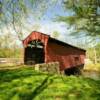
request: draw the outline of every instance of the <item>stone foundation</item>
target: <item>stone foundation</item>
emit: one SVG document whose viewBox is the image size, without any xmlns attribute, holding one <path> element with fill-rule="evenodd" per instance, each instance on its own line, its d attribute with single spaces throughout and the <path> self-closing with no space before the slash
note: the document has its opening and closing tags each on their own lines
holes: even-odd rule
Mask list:
<svg viewBox="0 0 100 100">
<path fill-rule="evenodd" d="M 54 73 L 59 74 L 60 73 L 59 66 L 59 62 L 53 62 L 51 63 L 47 63 L 41 64 L 37 64 L 33 67 L 35 67 L 35 71 L 36 70 L 44 72 L 47 72 L 52 74 L 56 74 Z"/>
</svg>

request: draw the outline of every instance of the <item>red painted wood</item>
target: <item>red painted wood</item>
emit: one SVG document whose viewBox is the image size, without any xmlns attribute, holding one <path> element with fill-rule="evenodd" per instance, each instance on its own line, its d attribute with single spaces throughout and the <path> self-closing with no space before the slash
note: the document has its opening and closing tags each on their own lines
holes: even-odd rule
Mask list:
<svg viewBox="0 0 100 100">
<path fill-rule="evenodd" d="M 24 41 L 23 39 L 23 43 L 24 47 L 27 47 L 28 43 L 33 40 L 38 40 L 36 39 L 42 40 L 40 41 L 44 44 L 45 58 L 45 63 L 52 62 L 56 62 L 57 60 L 60 64 L 60 70 L 63 70 L 67 68 L 74 67 L 74 66 L 84 64 L 85 54 L 85 50 L 83 50 L 79 48 L 69 45 L 70 44 L 62 45 L 65 43 L 60 43 L 60 45 L 57 41 L 59 40 L 53 41 L 52 42 L 53 38 L 52 38 L 48 35 L 38 32 L 34 32 L 36 31 L 32 32 Z M 75 58 L 79 57 L 77 58 L 79 58 L 78 61 L 75 61 Z"/>
<path fill-rule="evenodd" d="M 24 41 L 23 39 L 23 43 L 24 47 L 27 47 L 28 43 L 33 40 L 39 40 L 37 39 L 41 40 L 42 43 L 46 46 L 46 45 L 48 41 L 49 36 L 39 32 L 34 32 L 36 31 L 32 32 Z"/>
<path fill-rule="evenodd" d="M 48 41 L 47 49 L 46 62 L 50 62 L 55 61 L 53 62 L 58 61 L 60 64 L 60 70 L 64 70 L 65 68 L 69 68 L 73 66 L 84 64 L 85 54 L 85 52 L 77 49 L 75 48 L 73 48 L 69 46 L 68 47 L 59 45 L 55 43 L 52 43 Z M 75 61 L 75 57 L 79 57 L 79 61 L 77 64 Z"/>
</svg>

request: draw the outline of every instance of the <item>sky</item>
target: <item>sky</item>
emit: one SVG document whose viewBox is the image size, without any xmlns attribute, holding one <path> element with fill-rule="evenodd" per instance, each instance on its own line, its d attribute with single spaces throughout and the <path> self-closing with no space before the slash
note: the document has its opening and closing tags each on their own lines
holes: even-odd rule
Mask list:
<svg viewBox="0 0 100 100">
<path fill-rule="evenodd" d="M 27 37 L 32 31 L 38 31 L 43 33 L 48 34 L 52 36 L 53 32 L 58 32 L 60 34 L 59 37 L 56 38 L 62 41 L 66 42 L 70 44 L 75 45 L 77 44 L 78 39 L 72 39 L 74 38 L 68 35 L 72 32 L 73 28 L 69 28 L 69 27 L 66 23 L 62 22 L 58 22 L 54 20 L 58 17 L 56 16 L 68 16 L 73 14 L 72 12 L 68 11 L 66 11 L 62 5 L 63 5 L 62 2 L 64 0 L 52 0 L 52 2 L 55 2 L 53 4 L 50 2 L 51 0 L 49 1 L 47 0 L 49 3 L 48 2 L 49 6 L 42 16 L 41 15 L 41 7 L 42 7 L 42 10 L 44 5 L 46 4 L 44 4 L 41 6 L 37 6 L 34 8 L 32 12 L 28 15 L 26 19 L 23 20 L 24 27 L 21 27 L 22 29 L 21 28 L 23 35 L 24 33 L 23 38 L 23 39 Z M 0 31 L 1 35 L 3 32 L 4 34 L 8 32 L 11 32 L 13 34 L 15 34 L 13 28 L 14 27 L 10 25 L 6 27 L 5 28 L 4 26 L 2 31 Z M 31 6 L 31 4 L 29 4 L 27 0 L 25 0 L 28 8 L 29 7 Z M 9 27 L 9 31 L 8 30 Z M 38 18 L 39 17 L 41 18 Z M 19 44 L 19 41 L 18 42 Z"/>
<path fill-rule="evenodd" d="M 29 33 L 25 35 L 24 34 L 24 38 L 28 35 L 33 31 L 35 30 L 36 31 L 42 32 L 46 34 L 48 34 L 52 36 L 53 32 L 55 32 L 55 31 L 59 33 L 60 34 L 59 37 L 56 38 L 58 39 L 65 42 L 72 44 L 74 44 L 78 41 L 72 38 L 74 37 L 69 36 L 70 32 L 71 34 L 72 28 L 69 29 L 69 25 L 68 27 L 67 24 L 63 22 L 57 22 L 56 20 L 57 16 L 68 16 L 74 14 L 68 11 L 65 11 L 64 7 L 62 5 L 62 0 L 58 0 L 58 1 L 54 6 L 53 4 L 51 8 L 50 6 L 40 19 L 38 19 L 34 18 L 31 14 L 27 19 L 28 23 L 27 22 L 26 27 L 29 27 L 29 31 L 25 30 L 24 29 L 25 33 Z"/>
</svg>

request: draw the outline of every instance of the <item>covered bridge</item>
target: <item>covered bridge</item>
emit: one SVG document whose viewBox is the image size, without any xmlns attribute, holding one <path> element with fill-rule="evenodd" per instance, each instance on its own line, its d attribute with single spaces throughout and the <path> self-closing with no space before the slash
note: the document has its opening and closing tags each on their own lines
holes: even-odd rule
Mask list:
<svg viewBox="0 0 100 100">
<path fill-rule="evenodd" d="M 23 40 L 24 50 L 24 63 L 27 64 L 36 64 L 40 63 L 57 62 L 57 60 L 60 64 L 60 70 L 63 71 L 64 69 L 65 73 L 66 73 L 70 71 L 72 72 L 71 68 L 72 69 L 78 68 L 82 68 L 84 64 L 85 54 L 86 51 L 85 50 L 68 44 L 61 41 L 55 39 L 51 37 L 50 36 L 40 32 L 33 31 L 30 35 L 26 37 L 27 38 Z"/>
</svg>

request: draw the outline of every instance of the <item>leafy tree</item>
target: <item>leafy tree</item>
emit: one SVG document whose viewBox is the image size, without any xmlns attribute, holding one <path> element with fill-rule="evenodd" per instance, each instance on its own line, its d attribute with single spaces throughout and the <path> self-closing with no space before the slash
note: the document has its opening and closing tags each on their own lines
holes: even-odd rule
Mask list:
<svg viewBox="0 0 100 100">
<path fill-rule="evenodd" d="M 21 57 L 22 55 L 21 56 L 21 51 L 22 51 L 20 46 L 19 45 L 16 41 L 16 37 L 12 36 L 9 32 L 8 34 L 1 34 L 0 37 L 0 57 Z"/>
<path fill-rule="evenodd" d="M 93 47 L 88 47 L 87 50 L 87 58 L 91 59 L 95 64 L 98 63 L 100 63 L 100 43 L 97 44 Z"/>
<path fill-rule="evenodd" d="M 54 31 L 52 34 L 53 39 L 54 38 L 58 38 L 60 34 L 58 33 L 60 32 Z"/>
<path fill-rule="evenodd" d="M 72 14 L 71 14 L 68 16 L 62 16 L 58 17 L 58 20 L 61 21 L 65 22 L 70 25 L 74 27 L 75 29 L 75 30 L 72 35 L 75 34 L 75 35 L 79 35 L 82 30 L 86 35 L 93 36 L 100 36 L 100 0 L 64 0 L 64 6 L 67 11 L 69 10 Z M 81 34 L 83 34 L 82 32 Z"/>
<path fill-rule="evenodd" d="M 100 43 L 99 43 L 95 46 L 97 57 L 97 62 L 100 62 Z"/>
<path fill-rule="evenodd" d="M 30 16 L 34 18 L 36 19 L 34 20 L 42 18 L 41 16 L 44 15 L 44 14 L 47 10 L 49 7 L 53 7 L 53 5 L 55 5 L 58 0 L 49 0 L 51 1 L 45 0 L 0 0 L 0 29 L 4 28 L 5 26 L 9 28 L 9 27 L 13 27 L 13 28 L 17 35 L 20 41 L 21 39 L 22 41 L 23 33 L 22 29 L 25 28 L 23 29 L 27 29 L 27 27 L 25 27 L 25 24 L 27 20 Z"/>
</svg>

